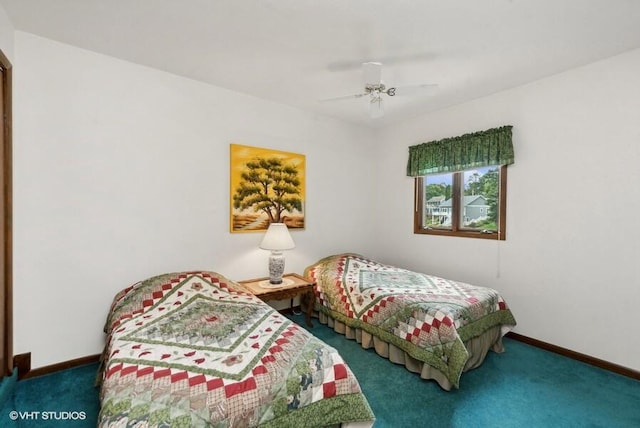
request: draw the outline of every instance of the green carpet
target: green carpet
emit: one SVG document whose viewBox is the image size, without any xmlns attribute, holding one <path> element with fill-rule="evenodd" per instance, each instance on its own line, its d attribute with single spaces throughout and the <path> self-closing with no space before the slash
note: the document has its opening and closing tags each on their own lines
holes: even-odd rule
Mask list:
<svg viewBox="0 0 640 428">
<path fill-rule="evenodd" d="M 448 392 L 442 391 L 435 382 L 422 380 L 415 374 L 376 355 L 373 350 L 364 350 L 355 341 L 349 340 L 314 320 L 315 327 L 310 331 L 338 350 L 356 375 L 377 419 L 374 427 L 640 427 L 640 382 L 593 367 L 510 339 L 505 339 L 506 353 L 500 354 L 490 353 L 482 366 L 463 375 L 460 389 Z M 0 416 L 0 427 L 95 427 L 99 409 L 98 392 L 93 385 L 98 364 L 91 364 L 41 377 L 18 381 L 13 392 L 3 404 Z M 291 316 L 298 324 L 305 325 L 303 316 Z M 11 411 L 21 412 L 15 422 L 10 419 Z"/>
<path fill-rule="evenodd" d="M 18 381 L 15 386 L 13 393 L 3 404 L 0 413 L 0 427 L 35 427 L 42 428 L 57 427 L 95 427 L 99 410 L 98 390 L 94 386 L 98 363 L 82 366 L 34 378 Z"/>
</svg>

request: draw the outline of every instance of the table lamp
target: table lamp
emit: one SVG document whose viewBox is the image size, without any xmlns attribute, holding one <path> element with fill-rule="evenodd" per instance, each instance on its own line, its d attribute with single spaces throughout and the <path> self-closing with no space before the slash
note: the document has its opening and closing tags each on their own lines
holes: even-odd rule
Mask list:
<svg viewBox="0 0 640 428">
<path fill-rule="evenodd" d="M 269 282 L 272 284 L 280 284 L 283 282 L 282 277 L 285 265 L 285 258 L 282 251 L 292 249 L 296 247 L 286 225 L 283 223 L 271 223 L 259 246 L 262 249 L 271 250 L 271 254 L 269 258 Z"/>
</svg>

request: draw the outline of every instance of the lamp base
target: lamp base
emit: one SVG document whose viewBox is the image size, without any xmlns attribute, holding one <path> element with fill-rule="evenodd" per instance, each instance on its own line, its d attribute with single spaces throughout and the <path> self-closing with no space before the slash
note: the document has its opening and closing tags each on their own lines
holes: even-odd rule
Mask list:
<svg viewBox="0 0 640 428">
<path fill-rule="evenodd" d="M 282 276 L 284 272 L 285 262 L 285 258 L 282 252 L 278 251 L 272 251 L 269 260 L 269 282 L 274 285 L 283 283 Z"/>
</svg>

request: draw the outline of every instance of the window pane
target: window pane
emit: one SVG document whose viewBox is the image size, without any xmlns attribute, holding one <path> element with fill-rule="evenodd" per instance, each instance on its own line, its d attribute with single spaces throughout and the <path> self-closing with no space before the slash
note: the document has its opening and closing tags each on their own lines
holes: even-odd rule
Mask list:
<svg viewBox="0 0 640 428">
<path fill-rule="evenodd" d="M 507 166 L 489 166 L 463 172 L 423 176 L 415 179 L 415 190 L 414 233 L 419 234 L 501 240 L 505 240 L 507 171 Z"/>
<path fill-rule="evenodd" d="M 451 198 L 452 194 L 452 187 L 453 173 L 446 174 L 430 175 L 424 177 L 424 203 L 423 228 L 430 228 L 451 229 L 452 202 Z"/>
<path fill-rule="evenodd" d="M 494 232 L 497 231 L 499 190 L 500 186 L 500 166 L 490 166 L 467 171 L 463 172 L 463 193 L 462 204 L 460 212 L 460 224 L 462 229 L 476 230 L 481 231 L 485 230 Z"/>
</svg>

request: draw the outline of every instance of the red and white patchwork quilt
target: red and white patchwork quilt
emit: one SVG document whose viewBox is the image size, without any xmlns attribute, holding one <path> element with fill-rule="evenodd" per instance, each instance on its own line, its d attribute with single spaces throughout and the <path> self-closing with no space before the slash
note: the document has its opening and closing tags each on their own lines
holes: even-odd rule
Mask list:
<svg viewBox="0 0 640 428">
<path fill-rule="evenodd" d="M 444 373 L 453 385 L 458 386 L 459 379 L 469 355 L 464 344 L 466 340 L 478 336 L 494 326 L 502 326 L 502 334 L 506 334 L 516 323 L 514 318 L 506 303 L 497 291 L 382 264 L 356 254 L 342 254 L 325 258 L 307 268 L 304 275 L 316 281 L 316 294 L 318 309 L 352 327 L 361 328 L 401 348 L 414 358 L 429 364 Z"/>
<path fill-rule="evenodd" d="M 122 291 L 115 297 L 105 328 L 108 338 L 103 361 L 100 426 L 303 426 L 307 420 L 326 420 L 327 424 L 354 421 L 373 421 L 373 415 L 354 376 L 337 352 L 234 283 L 213 272 L 190 272 L 161 275 L 136 284 Z M 327 406 L 332 409 L 331 415 L 324 415 Z"/>
</svg>

